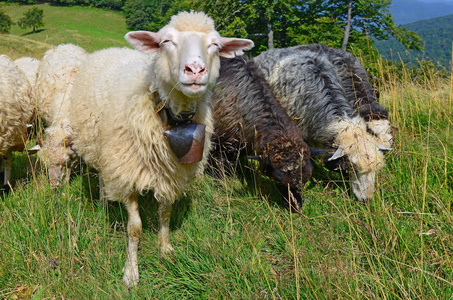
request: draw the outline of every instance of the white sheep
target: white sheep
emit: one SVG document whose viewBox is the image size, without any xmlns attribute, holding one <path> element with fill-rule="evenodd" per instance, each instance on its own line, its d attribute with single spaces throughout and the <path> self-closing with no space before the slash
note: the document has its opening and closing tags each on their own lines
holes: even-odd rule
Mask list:
<svg viewBox="0 0 453 300">
<path fill-rule="evenodd" d="M 33 88 L 35 84 L 39 65 L 40 64 L 40 60 L 30 57 L 21 57 L 21 58 L 14 60 L 14 62 L 25 74 L 29 82 L 32 87 Z"/>
<path fill-rule="evenodd" d="M 31 86 L 26 76 L 8 56 L 4 55 L 0 55 L 0 146 L 0 166 L 2 166 L 4 171 L 4 188 L 9 190 L 10 184 L 11 167 L 13 155 L 12 151 L 23 151 L 27 137 L 27 125 L 31 122 L 34 112 L 32 102 L 32 91 Z"/>
<path fill-rule="evenodd" d="M 210 138 L 213 131 L 210 97 L 212 87 L 219 73 L 219 56 L 233 57 L 253 47 L 253 42 L 245 39 L 223 38 L 216 32 L 212 19 L 200 12 L 182 12 L 171 18 L 171 22 L 156 33 L 144 31 L 130 32 L 125 36 L 126 40 L 139 51 L 123 48 L 106 49 L 88 55 L 77 76 L 71 96 L 70 122 L 73 127 L 74 143 L 76 150 L 87 163 L 97 168 L 104 182 L 104 187 L 108 198 L 124 203 L 128 213 L 127 232 L 128 236 L 127 257 L 124 269 L 123 281 L 129 286 L 136 285 L 139 279 L 137 252 L 142 225 L 138 210 L 138 195 L 152 189 L 159 204 L 159 215 L 160 227 L 158 235 L 162 253 L 174 250 L 169 241 L 169 223 L 173 202 L 181 196 L 189 180 L 202 173 L 210 150 Z M 179 162 L 164 133 L 174 123 L 183 122 L 186 115 L 192 121 L 206 126 L 202 161 L 184 164 Z"/>
<path fill-rule="evenodd" d="M 45 164 L 47 168 L 51 186 L 59 185 L 71 171 L 71 168 L 76 161 L 77 156 L 72 147 L 72 142 L 71 127 L 69 123 L 69 99 L 76 76 L 82 62 L 86 57 L 87 54 L 85 50 L 78 46 L 70 44 L 62 44 L 46 52 L 41 61 L 37 74 L 36 83 L 34 89 L 38 114 L 43 117 L 46 124 L 44 144 L 38 155 Z"/>
</svg>

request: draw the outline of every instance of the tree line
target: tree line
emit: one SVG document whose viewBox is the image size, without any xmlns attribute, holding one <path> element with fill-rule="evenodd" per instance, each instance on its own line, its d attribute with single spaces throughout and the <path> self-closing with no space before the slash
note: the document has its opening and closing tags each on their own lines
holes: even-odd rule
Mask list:
<svg viewBox="0 0 453 300">
<path fill-rule="evenodd" d="M 285 47 L 299 44 L 322 43 L 332 47 L 348 50 L 355 48 L 364 51 L 369 51 L 374 39 L 386 39 L 394 37 L 409 49 L 422 50 L 422 40 L 418 35 L 395 23 L 389 11 L 391 0 L 307 0 L 199 0 L 126 0 L 123 9 L 125 13 L 127 25 L 132 30 L 157 30 L 167 23 L 171 16 L 179 11 L 192 9 L 204 11 L 213 18 L 220 33 L 226 36 L 236 36 L 253 39 L 256 45 L 255 51 L 260 52 L 270 48 Z"/>
<path fill-rule="evenodd" d="M 125 15 L 129 30 L 144 30 L 157 31 L 167 23 L 171 16 L 182 10 L 194 10 L 203 11 L 213 18 L 219 32 L 225 36 L 234 36 L 253 39 L 256 45 L 253 52 L 258 53 L 270 48 L 285 47 L 299 44 L 322 43 L 332 47 L 369 53 L 376 50 L 372 47 L 374 39 L 381 40 L 394 37 L 408 49 L 422 50 L 422 40 L 417 34 L 395 23 L 389 11 L 391 0 L 8 0 L 23 4 L 32 4 L 48 2 L 52 5 L 89 5 L 123 11 Z"/>
</svg>

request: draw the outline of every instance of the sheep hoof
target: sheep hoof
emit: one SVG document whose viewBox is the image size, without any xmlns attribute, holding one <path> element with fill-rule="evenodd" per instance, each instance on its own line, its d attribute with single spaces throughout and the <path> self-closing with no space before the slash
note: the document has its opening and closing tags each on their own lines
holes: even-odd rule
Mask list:
<svg viewBox="0 0 453 300">
<path fill-rule="evenodd" d="M 0 189 L 0 196 L 4 196 L 8 195 L 11 189 L 9 185 L 7 183 L 6 185 L 2 185 L 4 186 Z"/>
<path fill-rule="evenodd" d="M 172 244 L 167 243 L 169 244 L 161 245 L 161 253 L 164 254 L 168 254 L 174 251 L 174 248 L 170 245 Z"/>
<path fill-rule="evenodd" d="M 139 279 L 138 269 L 138 265 L 134 266 L 128 261 L 127 261 L 124 268 L 123 269 L 123 282 L 130 288 L 138 285 Z"/>
</svg>

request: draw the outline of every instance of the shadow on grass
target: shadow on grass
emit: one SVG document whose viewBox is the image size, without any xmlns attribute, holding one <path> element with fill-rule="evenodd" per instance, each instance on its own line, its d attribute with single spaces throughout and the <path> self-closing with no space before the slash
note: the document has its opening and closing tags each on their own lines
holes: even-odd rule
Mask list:
<svg viewBox="0 0 453 300">
<path fill-rule="evenodd" d="M 243 156 L 234 160 L 230 158 L 223 161 L 217 160 L 212 157 L 206 173 L 213 178 L 221 181 L 227 178 L 238 178 L 242 185 L 234 188 L 232 192 L 239 194 L 246 194 L 250 193 L 258 198 L 265 197 L 271 206 L 278 206 L 286 210 L 285 200 L 281 193 L 280 193 L 274 180 L 264 175 L 260 168 L 259 162 Z"/>
<path fill-rule="evenodd" d="M 37 31 L 36 29 L 34 33 L 33 31 L 22 34 L 22 36 L 26 36 L 42 32 L 46 30 L 47 29 L 37 29 Z"/>
<path fill-rule="evenodd" d="M 127 228 L 127 211 L 122 203 L 115 201 L 107 201 L 103 204 L 100 200 L 99 183 L 99 177 L 96 170 L 85 165 L 83 165 L 84 170 L 81 172 L 82 180 L 83 192 L 87 198 L 91 200 L 95 206 L 104 206 L 108 214 L 110 220 L 110 224 L 115 224 L 118 222 L 124 223 L 124 228 Z M 150 230 L 157 233 L 159 227 L 158 214 L 158 203 L 150 190 L 146 194 L 139 196 L 139 211 L 142 222 L 143 230 Z M 173 204 L 173 209 L 170 222 L 170 229 L 175 230 L 181 227 L 191 208 L 192 204 L 192 199 L 186 196 L 183 196 Z"/>
<path fill-rule="evenodd" d="M 234 189 L 234 193 L 244 194 L 244 192 L 252 192 L 255 197 L 264 196 L 271 206 L 274 205 L 280 207 L 281 209 L 288 210 L 288 206 L 287 201 L 278 188 L 274 180 L 266 176 L 262 173 L 258 162 L 243 157 L 230 163 L 227 159 L 225 161 L 229 163 L 215 161 L 215 167 L 212 167 L 213 160 L 207 170 L 207 174 L 213 178 L 220 180 L 230 177 L 237 177 L 243 185 Z M 312 177 L 305 186 L 301 196 L 305 198 L 305 202 L 316 202 L 320 199 L 307 199 L 305 193 L 316 185 L 320 190 L 327 190 L 340 189 L 350 194 L 347 174 L 338 170 L 331 170 L 336 166 L 327 164 L 323 155 L 312 159 L 313 170 Z M 334 162 L 339 165 L 342 162 Z"/>
</svg>

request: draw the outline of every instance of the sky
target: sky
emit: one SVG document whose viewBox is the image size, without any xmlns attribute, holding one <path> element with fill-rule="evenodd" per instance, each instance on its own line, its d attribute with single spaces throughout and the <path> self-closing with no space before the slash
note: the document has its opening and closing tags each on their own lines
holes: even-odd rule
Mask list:
<svg viewBox="0 0 453 300">
<path fill-rule="evenodd" d="M 452 4 L 453 6 L 453 0 L 418 0 L 418 1 L 426 3 L 439 3 Z"/>
</svg>

